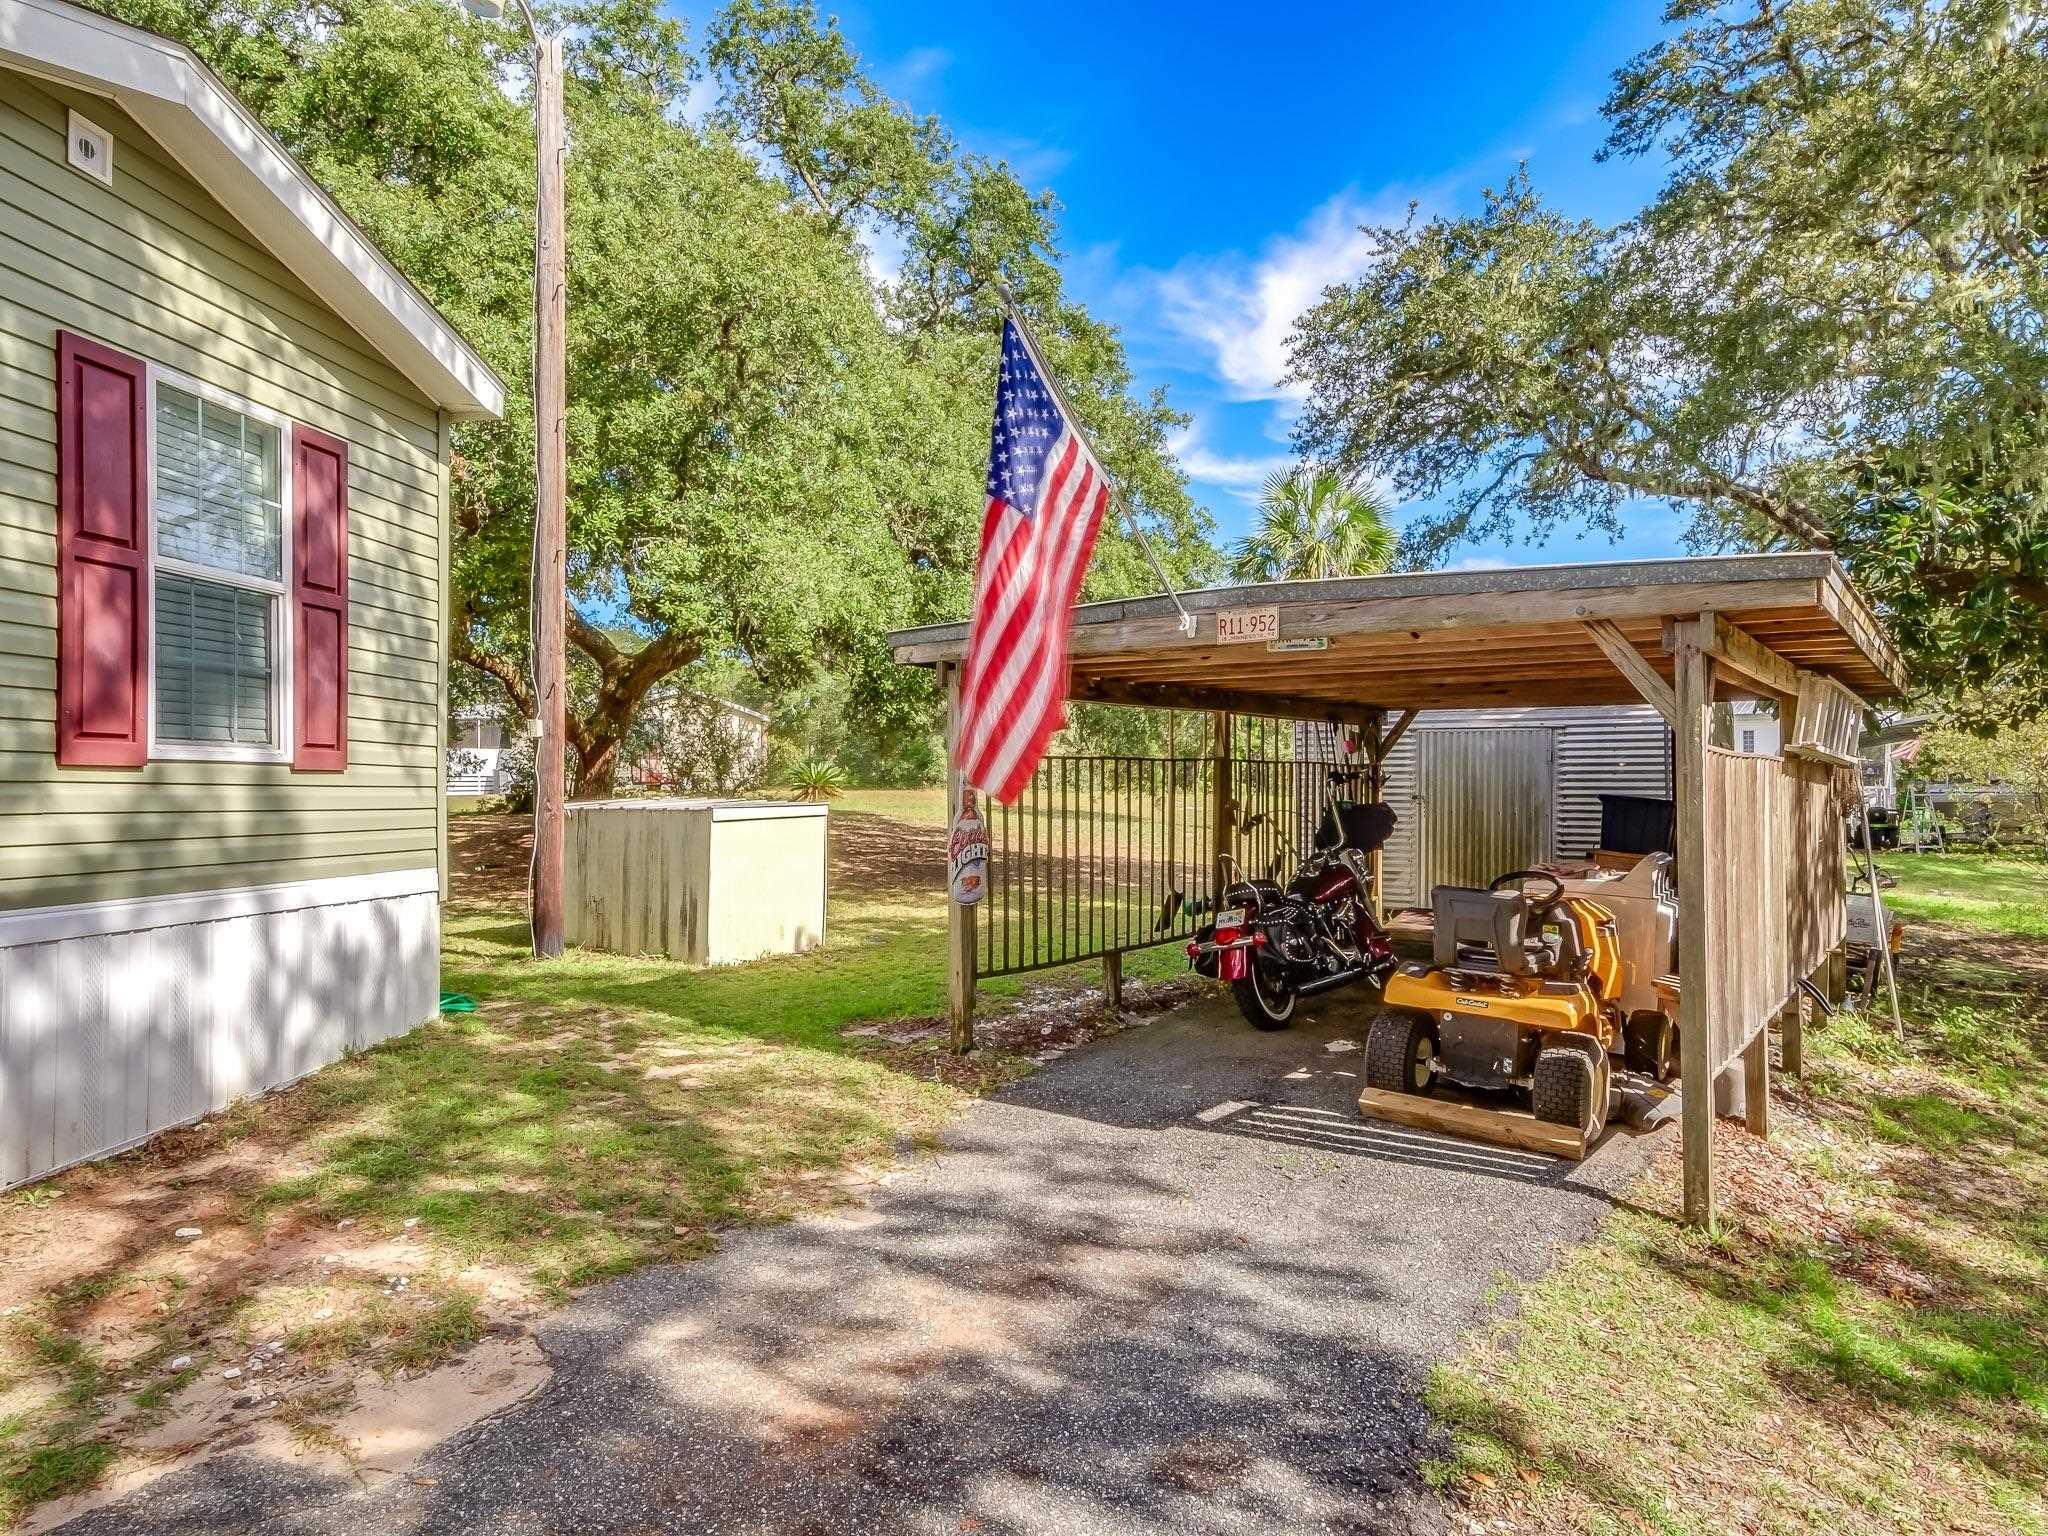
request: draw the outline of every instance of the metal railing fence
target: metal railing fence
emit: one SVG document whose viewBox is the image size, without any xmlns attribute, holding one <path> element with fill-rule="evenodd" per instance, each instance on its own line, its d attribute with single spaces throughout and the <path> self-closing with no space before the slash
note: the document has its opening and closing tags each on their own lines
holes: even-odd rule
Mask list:
<svg viewBox="0 0 2048 1536">
<path fill-rule="evenodd" d="M 1219 764 L 1211 729 L 1200 731 L 1200 755 L 1048 754 L 1014 804 L 986 806 L 990 843 L 988 893 L 979 923 L 976 974 L 985 977 L 1018 974 L 1187 939 L 1213 895 L 1218 851 L 1230 851 L 1247 874 L 1291 873 L 1291 850 L 1306 846 L 1337 758 L 1301 755 L 1292 721 L 1241 717 L 1231 720 L 1229 756 Z"/>
</svg>

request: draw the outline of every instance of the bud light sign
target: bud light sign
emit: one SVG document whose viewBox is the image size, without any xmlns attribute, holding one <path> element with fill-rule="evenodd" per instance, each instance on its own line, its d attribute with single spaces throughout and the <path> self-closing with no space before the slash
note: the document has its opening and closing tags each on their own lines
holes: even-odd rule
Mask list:
<svg viewBox="0 0 2048 1536">
<path fill-rule="evenodd" d="M 985 896 L 989 848 L 987 827 L 978 809 L 975 791 L 970 787 L 963 789 L 961 808 L 952 828 L 949 849 L 949 888 L 952 901 L 962 905 L 973 905 Z"/>
</svg>

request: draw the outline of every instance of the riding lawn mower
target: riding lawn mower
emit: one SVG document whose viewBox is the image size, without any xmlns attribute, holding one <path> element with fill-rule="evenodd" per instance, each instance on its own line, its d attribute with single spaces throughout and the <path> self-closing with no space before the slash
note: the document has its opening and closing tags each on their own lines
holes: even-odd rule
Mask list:
<svg viewBox="0 0 2048 1536">
<path fill-rule="evenodd" d="M 1585 881 L 1527 869 L 1503 874 L 1484 890 L 1440 885 L 1433 893 L 1434 963 L 1402 965 L 1385 983 L 1382 1010 L 1368 1034 L 1364 1078 L 1371 1089 L 1427 1095 L 1444 1079 L 1471 1088 L 1528 1090 L 1536 1118 L 1580 1130 L 1590 1142 L 1605 1125 L 1611 1081 L 1610 1052 L 1622 1054 L 1628 1067 L 1665 1081 L 1676 1071 L 1677 1034 L 1670 1004 L 1676 905 L 1669 854 L 1648 854 L 1626 872 L 1600 872 Z"/>
</svg>

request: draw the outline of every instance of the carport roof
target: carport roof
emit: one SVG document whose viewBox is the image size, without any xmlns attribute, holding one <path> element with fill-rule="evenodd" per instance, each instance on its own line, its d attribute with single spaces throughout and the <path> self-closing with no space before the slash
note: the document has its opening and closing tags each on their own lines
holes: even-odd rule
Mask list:
<svg viewBox="0 0 2048 1536">
<path fill-rule="evenodd" d="M 1604 620 L 1668 682 L 1674 669 L 1664 644 L 1664 622 L 1714 612 L 1793 665 L 1834 679 L 1867 701 L 1897 695 L 1906 687 L 1903 665 L 1877 619 L 1832 554 L 1802 552 L 1421 573 L 1210 588 L 1182 595 L 1199 624 L 1195 636 L 1181 635 L 1174 601 L 1165 595 L 1079 605 L 1073 612 L 1070 697 L 1084 701 L 1236 710 L 1311 718 L 1354 710 L 1633 703 L 1642 696 L 1601 647 L 1587 624 Z M 1214 615 L 1222 609 L 1277 608 L 1282 643 L 1324 641 L 1324 648 L 1276 652 L 1261 644 L 1219 644 Z M 931 666 L 963 657 L 969 627 L 956 623 L 897 631 L 889 639 L 899 662 Z"/>
</svg>

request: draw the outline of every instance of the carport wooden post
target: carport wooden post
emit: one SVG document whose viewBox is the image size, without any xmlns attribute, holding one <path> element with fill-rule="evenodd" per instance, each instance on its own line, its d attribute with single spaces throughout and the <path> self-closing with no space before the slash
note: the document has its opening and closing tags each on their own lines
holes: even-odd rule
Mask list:
<svg viewBox="0 0 2048 1536">
<path fill-rule="evenodd" d="M 1220 901 L 1222 888 L 1220 861 L 1225 854 L 1234 852 L 1235 811 L 1231 778 L 1231 744 L 1232 716 L 1227 712 L 1217 711 L 1212 716 L 1213 738 L 1213 772 L 1215 784 L 1211 855 L 1212 899 Z"/>
<path fill-rule="evenodd" d="M 974 1014 L 976 983 L 976 907 L 952 900 L 950 870 L 946 871 L 948 930 L 948 1008 L 951 1050 L 964 1054 L 974 1048 Z M 949 864 L 951 827 L 960 813 L 967 788 L 964 774 L 958 766 L 960 714 L 960 667 L 949 663 L 941 668 L 947 703 L 947 819 Z"/>
<path fill-rule="evenodd" d="M 1372 710 L 1366 715 L 1362 730 L 1368 747 L 1367 793 L 1365 798 L 1372 803 L 1379 803 L 1384 797 L 1384 771 L 1385 743 L 1383 739 L 1384 711 Z M 1375 921 L 1383 921 L 1382 874 L 1382 850 L 1376 845 L 1366 857 L 1370 879 L 1369 904 Z M 1360 734 L 1359 728 L 1354 727 L 1354 734 Z"/>
<path fill-rule="evenodd" d="M 1712 660 L 1685 630 L 1674 651 L 1674 720 L 1680 1000 L 1680 1033 L 1684 1218 L 1688 1225 L 1710 1229 L 1717 1215 L 1712 1139 L 1714 1117 L 1712 996 L 1708 962 L 1713 935 L 1708 911 L 1706 769 L 1713 687 Z"/>
</svg>

